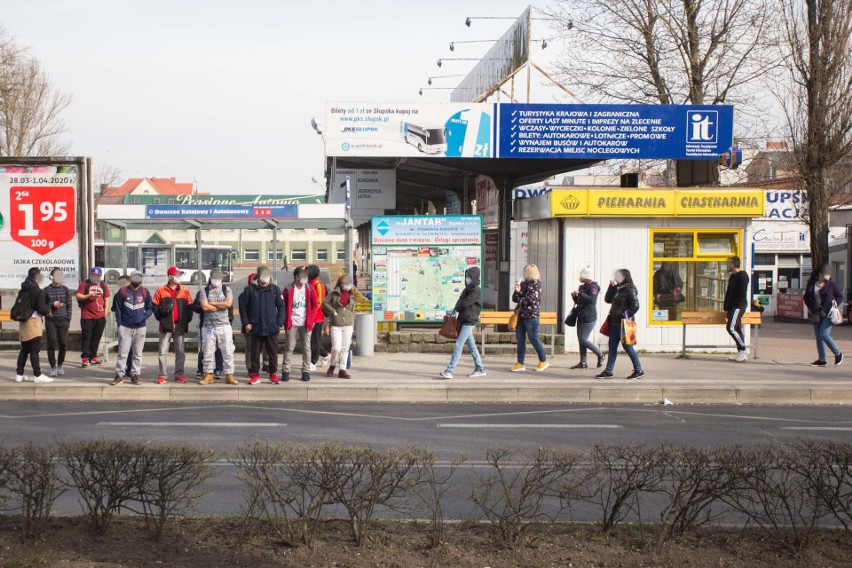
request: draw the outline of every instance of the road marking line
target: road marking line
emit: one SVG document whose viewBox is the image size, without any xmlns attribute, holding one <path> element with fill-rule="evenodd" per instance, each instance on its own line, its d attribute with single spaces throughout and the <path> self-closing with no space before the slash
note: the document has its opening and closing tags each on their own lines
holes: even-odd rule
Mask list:
<svg viewBox="0 0 852 568">
<path fill-rule="evenodd" d="M 257 427 L 271 427 L 286 426 L 286 424 L 280 423 L 270 423 L 228 422 L 98 422 L 96 426 L 107 426 L 130 427 L 136 426 L 143 427 L 220 427 L 224 428 Z"/>
<path fill-rule="evenodd" d="M 483 424 L 461 423 L 440 423 L 436 425 L 440 428 L 468 428 L 475 429 L 479 428 L 502 429 L 522 429 L 537 428 L 560 429 L 619 429 L 623 426 L 612 424 Z"/>
<path fill-rule="evenodd" d="M 839 431 L 848 432 L 852 431 L 852 427 L 780 427 L 781 430 L 806 431 Z"/>
</svg>

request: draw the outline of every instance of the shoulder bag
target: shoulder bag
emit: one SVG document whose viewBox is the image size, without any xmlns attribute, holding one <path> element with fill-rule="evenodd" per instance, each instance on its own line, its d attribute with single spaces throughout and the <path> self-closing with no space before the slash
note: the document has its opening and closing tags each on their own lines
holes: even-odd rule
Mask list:
<svg viewBox="0 0 852 568">
<path fill-rule="evenodd" d="M 442 336 L 449 339 L 458 339 L 461 325 L 459 320 L 454 315 L 445 315 L 444 318 L 443 323 L 438 333 Z"/>
<path fill-rule="evenodd" d="M 637 342 L 637 328 L 636 321 L 630 318 L 629 314 L 626 311 L 622 320 L 622 333 L 621 340 L 624 345 L 635 345 Z"/>
</svg>

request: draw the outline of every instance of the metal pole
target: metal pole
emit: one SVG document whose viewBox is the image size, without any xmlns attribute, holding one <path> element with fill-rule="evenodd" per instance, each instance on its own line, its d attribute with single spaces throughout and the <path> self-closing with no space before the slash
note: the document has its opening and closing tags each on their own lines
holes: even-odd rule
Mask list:
<svg viewBox="0 0 852 568">
<path fill-rule="evenodd" d="M 272 253 L 273 263 L 272 270 L 272 274 L 276 274 L 278 272 L 279 268 L 277 257 L 278 245 L 277 241 L 278 235 L 277 233 L 278 229 L 278 225 L 276 220 L 273 229 L 273 235 L 272 244 L 273 248 Z M 279 281 L 279 284 L 283 284 L 283 282 Z"/>
<path fill-rule="evenodd" d="M 197 265 L 196 269 L 198 274 L 198 280 L 197 282 L 199 291 L 203 286 L 203 274 L 202 255 L 203 257 L 202 248 L 202 244 L 203 240 L 201 227 L 200 226 L 196 228 L 196 243 Z"/>
</svg>

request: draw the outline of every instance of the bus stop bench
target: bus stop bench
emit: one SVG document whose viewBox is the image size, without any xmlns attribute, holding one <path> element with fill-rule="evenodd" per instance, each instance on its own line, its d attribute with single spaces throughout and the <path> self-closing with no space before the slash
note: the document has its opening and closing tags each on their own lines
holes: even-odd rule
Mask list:
<svg viewBox="0 0 852 568">
<path fill-rule="evenodd" d="M 5 323 L 18 323 L 11 319 L 10 310 L 0 310 L 0 324 Z M 0 342 L 0 344 L 5 345 L 17 345 L 19 342 L 15 340 L 4 340 Z"/>
<path fill-rule="evenodd" d="M 483 311 L 480 315 L 481 339 L 481 354 L 485 355 L 486 339 L 487 333 L 486 326 L 508 325 L 510 319 L 514 312 L 512 311 Z M 558 327 L 557 316 L 556 312 L 540 312 L 540 326 L 552 326 L 550 347 L 552 356 L 555 355 L 555 339 Z"/>
<path fill-rule="evenodd" d="M 682 352 L 679 358 L 687 358 L 686 350 L 697 348 L 703 349 L 712 348 L 722 348 L 729 347 L 729 345 L 709 345 L 687 344 L 687 326 L 704 325 L 720 325 L 725 326 L 727 322 L 727 316 L 725 312 L 682 312 L 681 322 L 683 327 Z M 753 349 L 754 358 L 757 359 L 758 355 L 758 328 L 754 326 L 759 326 L 762 322 L 761 314 L 758 312 L 748 311 L 743 314 L 742 321 L 743 326 L 752 326 L 752 344 L 746 346 Z"/>
</svg>

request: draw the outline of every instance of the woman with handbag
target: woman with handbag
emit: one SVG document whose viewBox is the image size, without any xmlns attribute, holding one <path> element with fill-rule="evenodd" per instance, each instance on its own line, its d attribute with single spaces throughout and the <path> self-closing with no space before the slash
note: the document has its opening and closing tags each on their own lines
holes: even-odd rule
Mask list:
<svg viewBox="0 0 852 568">
<path fill-rule="evenodd" d="M 590 340 L 590 336 L 595 326 L 597 319 L 597 310 L 596 305 L 599 297 L 600 287 L 592 278 L 591 267 L 584 267 L 579 274 L 580 284 L 579 288 L 571 293 L 575 305 L 573 311 L 579 344 L 580 362 L 572 367 L 572 369 L 587 369 L 587 351 L 592 351 L 597 357 L 596 369 L 603 366 L 603 355 L 599 348 Z"/>
<path fill-rule="evenodd" d="M 542 287 L 539 270 L 535 264 L 529 264 L 524 267 L 524 279 L 515 286 L 512 301 L 516 303 L 517 325 L 515 329 L 517 344 L 517 363 L 512 367 L 511 372 L 520 372 L 526 370 L 524 363 L 527 337 L 539 357 L 539 364 L 533 369 L 538 372 L 545 370 L 549 367 L 546 357 L 544 347 L 538 337 L 539 322 Z"/>
<path fill-rule="evenodd" d="M 633 322 L 633 318 L 639 309 L 638 293 L 628 269 L 621 269 L 616 271 L 605 295 L 605 302 L 611 305 L 610 312 L 602 330 L 608 326 L 609 348 L 606 369 L 595 377 L 599 379 L 612 378 L 619 344 L 621 345 L 631 360 L 634 369 L 632 374 L 626 378 L 633 380 L 638 379 L 644 376 L 639 358 L 632 343 L 622 340 L 624 321 Z M 635 334 L 632 341 L 635 342 Z"/>
<path fill-rule="evenodd" d="M 842 317 L 839 308 L 843 301 L 843 295 L 838 285 L 831 278 L 830 266 L 826 264 L 821 266 L 811 275 L 804 294 L 804 301 L 810 312 L 816 339 L 818 354 L 818 359 L 810 365 L 820 367 L 827 366 L 825 348 L 826 344 L 834 355 L 834 365 L 840 365 L 843 360 L 843 355 L 830 335 L 831 328 L 837 323 L 842 322 Z"/>
<path fill-rule="evenodd" d="M 487 376 L 484 368 L 472 333 L 479 322 L 482 305 L 482 297 L 480 289 L 480 268 L 472 267 L 465 272 L 465 286 L 453 310 L 458 314 L 457 320 L 460 327 L 451 359 L 446 369 L 439 376 L 445 379 L 452 379 L 454 370 L 461 356 L 465 343 L 469 347 L 475 366 L 474 371 L 467 376 L 473 378 Z"/>
</svg>

